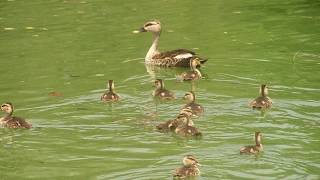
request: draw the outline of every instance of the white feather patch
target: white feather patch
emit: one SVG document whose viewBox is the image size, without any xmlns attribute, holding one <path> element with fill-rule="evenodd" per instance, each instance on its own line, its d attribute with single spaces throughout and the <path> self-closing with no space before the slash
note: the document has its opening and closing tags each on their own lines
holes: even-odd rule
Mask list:
<svg viewBox="0 0 320 180">
<path fill-rule="evenodd" d="M 191 53 L 183 53 L 185 54 L 180 54 L 174 57 L 176 59 L 184 59 L 189 58 L 193 56 Z"/>
</svg>

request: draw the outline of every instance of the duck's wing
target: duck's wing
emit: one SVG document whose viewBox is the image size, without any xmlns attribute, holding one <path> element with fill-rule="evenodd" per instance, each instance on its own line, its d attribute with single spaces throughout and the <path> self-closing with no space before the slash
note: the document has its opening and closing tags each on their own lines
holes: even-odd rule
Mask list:
<svg viewBox="0 0 320 180">
<path fill-rule="evenodd" d="M 28 129 L 32 127 L 32 125 L 24 120 L 23 118 L 17 117 L 13 117 L 7 122 L 7 126 L 10 128 L 28 128 Z"/>
<path fill-rule="evenodd" d="M 206 59 L 204 59 L 197 56 L 195 52 L 185 49 L 177 49 L 171 51 L 161 52 L 153 56 L 152 60 L 153 59 L 156 65 L 164 66 L 169 67 L 177 66 L 178 67 L 190 67 L 190 61 L 193 59 L 198 58 L 201 64 L 202 64 L 208 60 Z"/>
<path fill-rule="evenodd" d="M 175 169 L 173 173 L 172 172 L 173 178 L 177 179 L 181 179 L 186 177 L 186 168 L 184 167 L 179 168 Z"/>
<path fill-rule="evenodd" d="M 112 92 L 108 91 L 110 92 L 105 92 L 101 97 L 100 99 L 103 101 L 118 101 L 120 98 L 120 96 L 113 92 Z"/>
<path fill-rule="evenodd" d="M 177 58 L 181 57 L 185 56 L 183 57 L 188 57 L 195 56 L 196 54 L 195 52 L 185 49 L 177 49 L 175 50 L 167 51 L 156 54 L 153 58 L 159 59 L 163 59 L 168 57 L 171 58 Z"/>
<path fill-rule="evenodd" d="M 161 132 L 168 132 L 170 129 L 169 125 L 172 123 L 172 120 L 168 120 L 168 121 L 161 123 L 156 126 L 157 130 L 159 130 Z"/>
<path fill-rule="evenodd" d="M 265 96 L 260 96 L 258 97 L 252 101 L 251 101 L 249 105 L 250 107 L 259 109 L 264 108 L 270 108 L 272 104 L 272 100 L 269 97 Z"/>
<path fill-rule="evenodd" d="M 250 146 L 252 145 L 248 146 L 245 146 L 240 149 L 240 152 L 241 154 L 246 153 L 256 153 L 257 151 L 256 146 Z"/>
<path fill-rule="evenodd" d="M 174 93 L 166 89 L 162 89 L 160 90 L 155 92 L 155 96 L 160 98 L 163 99 L 175 99 L 175 97 Z"/>
<path fill-rule="evenodd" d="M 184 108 L 181 109 L 186 108 L 191 108 L 193 115 L 198 116 L 200 116 L 204 111 L 203 105 L 202 107 L 200 104 L 199 104 L 192 102 L 190 103 L 189 103 L 182 107 Z"/>
<path fill-rule="evenodd" d="M 190 126 L 190 130 L 188 131 L 190 131 L 192 136 L 202 136 L 202 134 L 196 127 Z"/>
<path fill-rule="evenodd" d="M 202 134 L 196 127 L 190 126 L 186 126 L 180 129 L 176 130 L 176 133 L 181 135 L 187 137 L 193 136 L 198 137 L 202 136 Z"/>
</svg>

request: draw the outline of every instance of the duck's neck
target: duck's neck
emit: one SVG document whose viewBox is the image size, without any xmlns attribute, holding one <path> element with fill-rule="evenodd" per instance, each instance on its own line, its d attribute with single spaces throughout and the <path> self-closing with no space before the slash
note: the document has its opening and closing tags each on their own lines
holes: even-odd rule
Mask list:
<svg viewBox="0 0 320 180">
<path fill-rule="evenodd" d="M 256 136 L 255 140 L 256 144 L 256 146 L 261 146 L 261 136 L 257 135 L 259 136 Z"/>
<path fill-rule="evenodd" d="M 198 77 L 202 77 L 202 75 L 200 71 L 196 68 L 192 69 L 200 76 Z"/>
<path fill-rule="evenodd" d="M 0 122 L 3 121 L 5 121 L 12 116 L 12 112 L 10 113 L 5 113 L 5 115 L 4 116 L 0 118 Z"/>
<path fill-rule="evenodd" d="M 114 86 L 113 81 L 109 81 L 108 84 L 108 88 L 110 92 L 113 92 Z"/>
<path fill-rule="evenodd" d="M 192 103 L 196 102 L 195 101 L 195 97 L 191 97 L 193 98 L 190 98 L 189 102 Z"/>
<path fill-rule="evenodd" d="M 260 91 L 260 95 L 263 96 L 263 97 L 268 95 L 268 90 L 266 86 L 261 86 Z"/>
<path fill-rule="evenodd" d="M 145 61 L 146 63 L 150 62 L 152 58 L 158 51 L 157 51 L 159 39 L 160 37 L 160 32 L 156 32 L 154 33 L 153 34 L 153 42 L 147 53 L 146 58 L 145 56 Z"/>
</svg>

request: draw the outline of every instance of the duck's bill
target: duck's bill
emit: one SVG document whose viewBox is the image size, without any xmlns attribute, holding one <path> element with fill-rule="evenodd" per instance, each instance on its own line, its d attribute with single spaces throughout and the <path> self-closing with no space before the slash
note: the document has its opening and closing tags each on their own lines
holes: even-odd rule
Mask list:
<svg viewBox="0 0 320 180">
<path fill-rule="evenodd" d="M 138 33 L 145 32 L 147 31 L 143 28 L 145 27 L 143 27 L 138 30 L 134 30 L 133 33 L 137 34 Z"/>
</svg>

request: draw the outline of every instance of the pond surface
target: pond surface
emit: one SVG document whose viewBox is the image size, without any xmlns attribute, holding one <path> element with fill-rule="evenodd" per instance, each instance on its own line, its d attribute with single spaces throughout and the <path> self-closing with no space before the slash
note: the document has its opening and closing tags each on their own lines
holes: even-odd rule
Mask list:
<svg viewBox="0 0 320 180">
<path fill-rule="evenodd" d="M 320 110 L 320 2 L 311 0 L 293 0 L 289 1 L 267 0 L 248 1 L 224 0 L 206 1 L 174 0 L 147 1 L 51 0 L 43 1 L 1 0 L 0 5 L 0 59 L 1 63 L 0 102 L 11 101 L 16 107 L 15 115 L 25 118 L 35 126 L 29 130 L 0 129 L 0 179 L 142 179 L 171 179 L 172 170 L 180 166 L 182 157 L 187 154 L 194 154 L 201 163 L 201 179 L 320 179 Z M 205 74 L 205 78 L 194 83 L 176 81 L 175 75 L 185 69 L 159 69 L 149 72 L 144 65 L 144 57 L 151 43 L 151 34 L 132 34 L 133 30 L 141 27 L 145 21 L 154 18 L 161 20 L 163 28 L 159 49 L 189 48 L 210 59 L 201 70 Z M 194 121 L 203 134 L 202 139 L 184 139 L 171 134 L 163 134 L 155 130 L 155 124 L 174 118 L 185 103 L 181 98 L 189 89 L 197 93 L 197 101 L 205 107 L 205 114 Z M 269 93 L 274 102 L 273 108 L 264 114 L 250 109 L 247 104 L 258 95 L 258 87 L 263 83 L 270 85 Z M 178 97 L 175 101 L 156 103 L 151 96 L 153 78 L 163 78 L 167 88 L 175 92 Z M 253 143 L 253 131 L 262 131 L 265 152 L 257 156 L 239 155 L 239 147 Z M 104 91 L 108 78 L 115 81 L 116 90 L 123 99 L 118 103 L 108 104 L 100 102 L 100 96 Z"/>
</svg>

